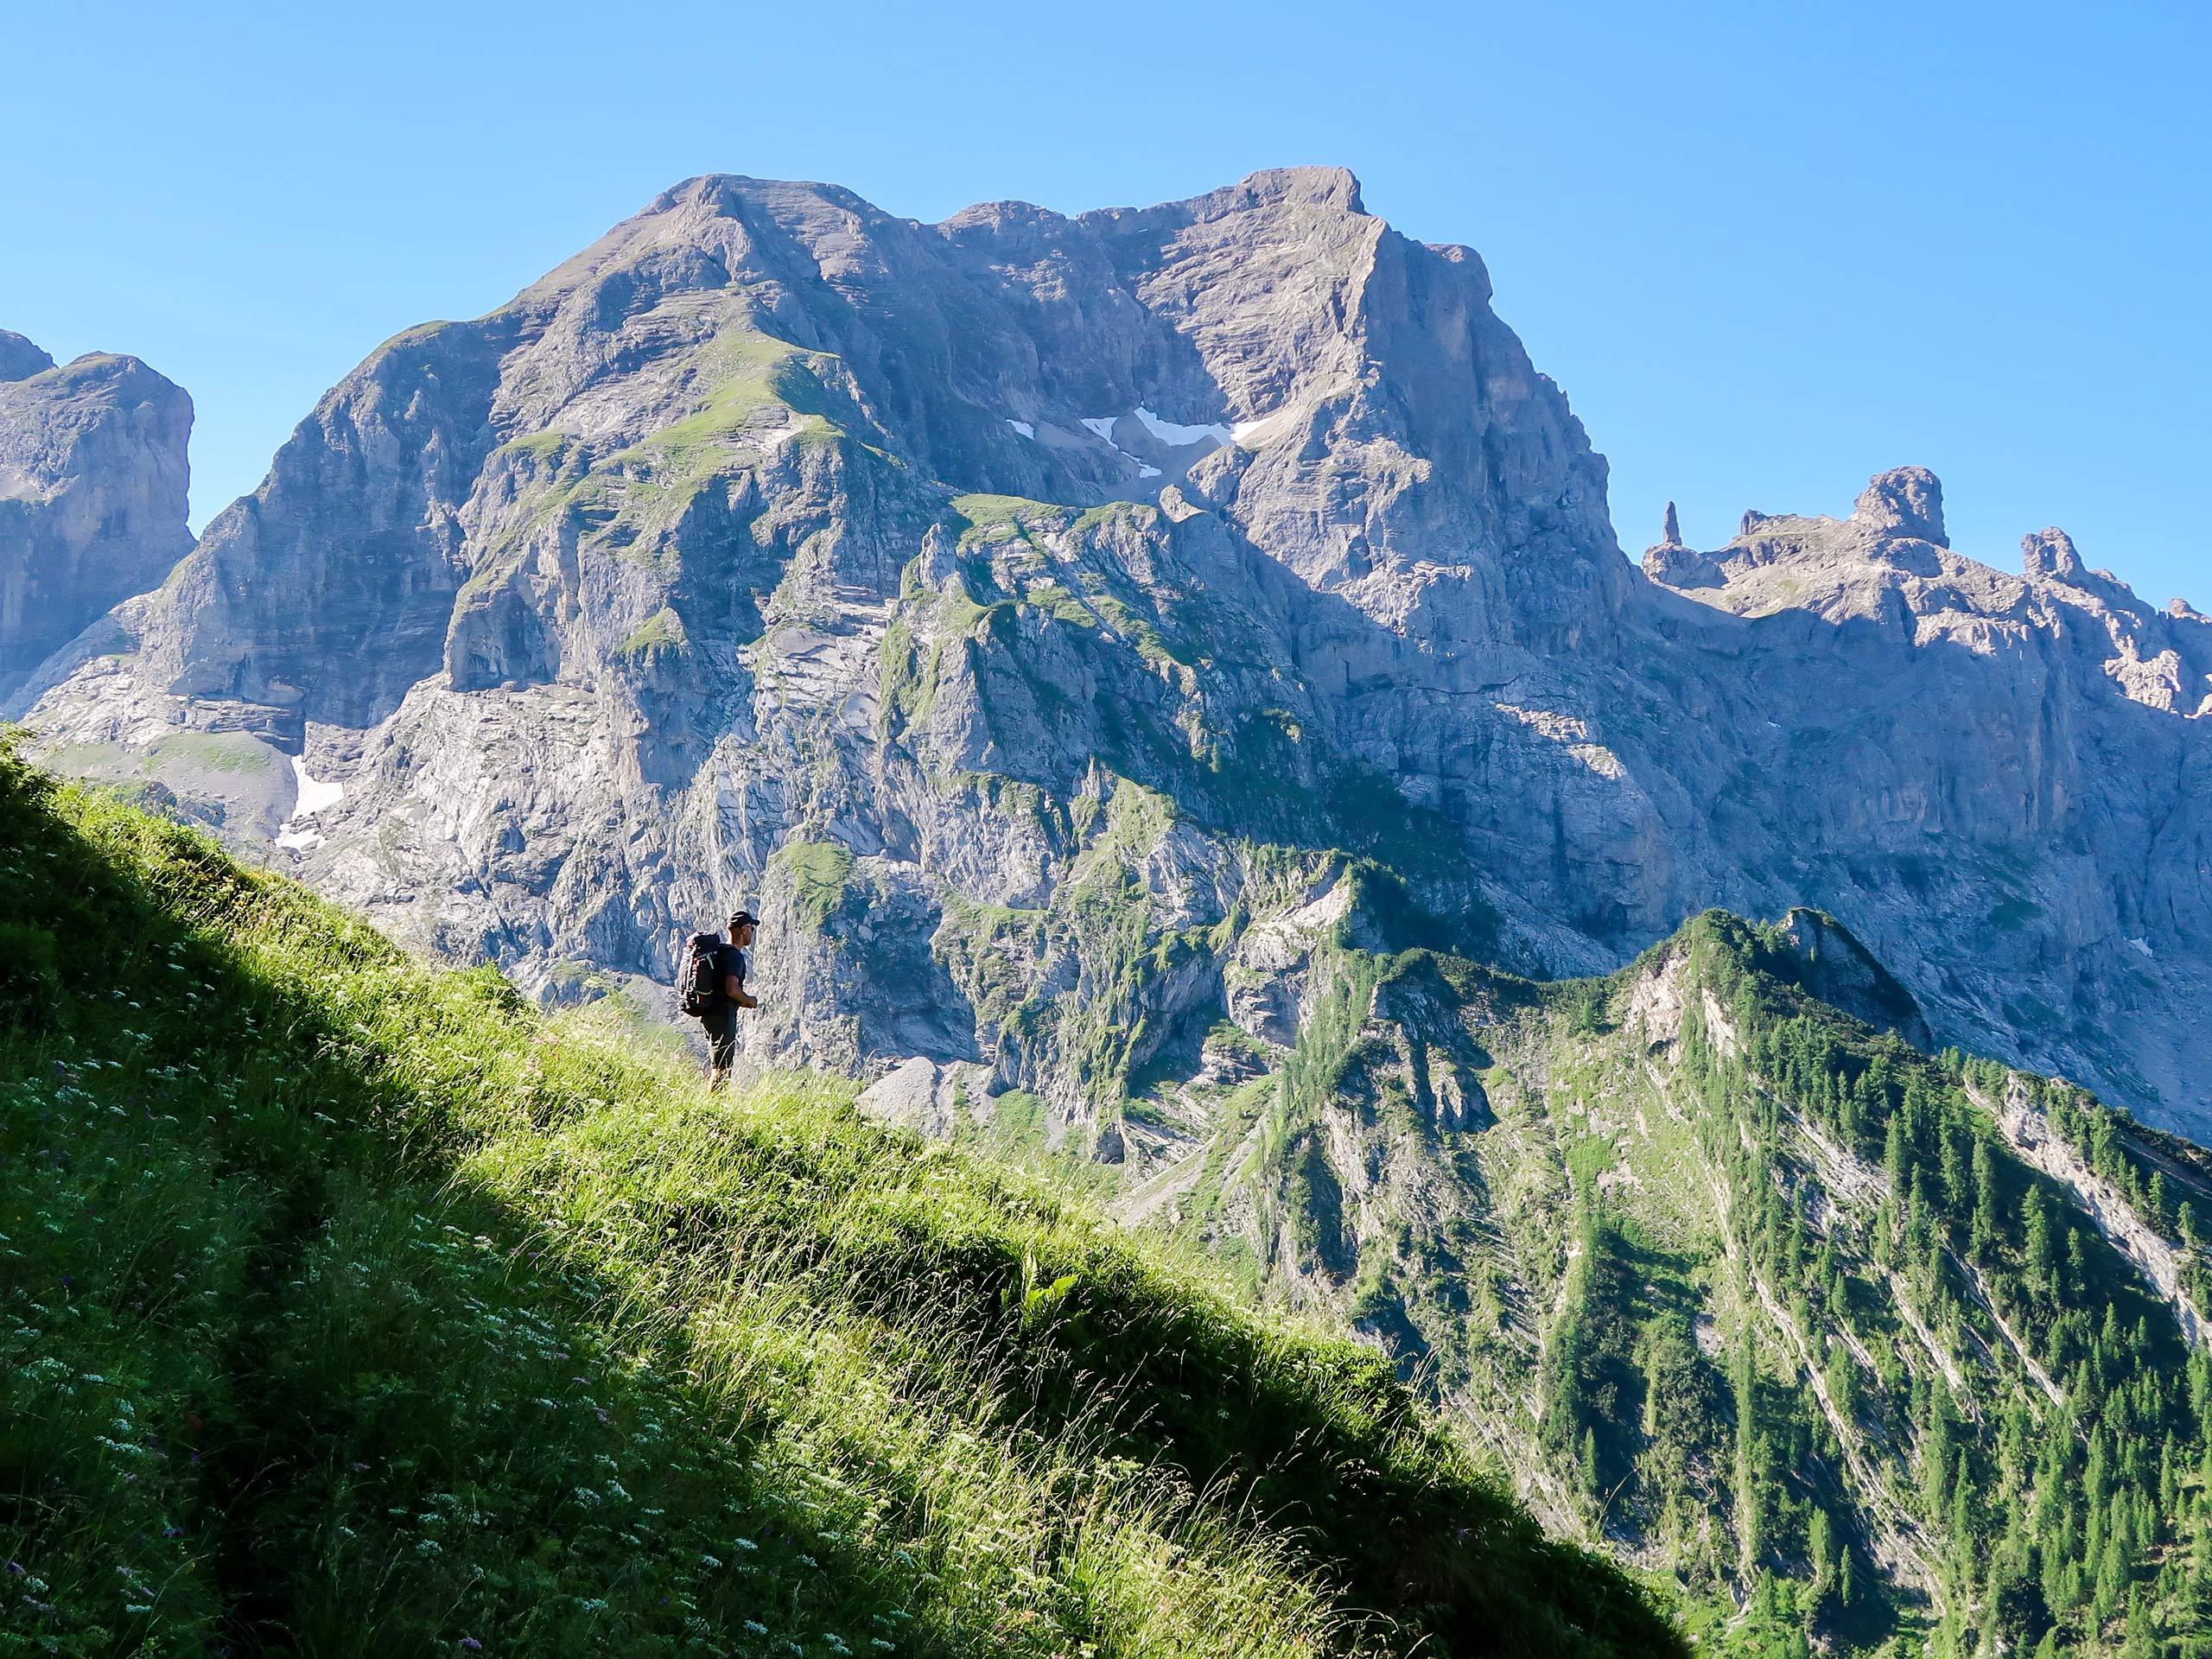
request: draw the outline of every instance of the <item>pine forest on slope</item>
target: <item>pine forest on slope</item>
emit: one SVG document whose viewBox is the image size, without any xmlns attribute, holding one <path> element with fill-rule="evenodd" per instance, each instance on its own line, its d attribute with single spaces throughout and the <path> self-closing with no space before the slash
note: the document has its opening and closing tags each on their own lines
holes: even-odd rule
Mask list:
<svg viewBox="0 0 2212 1659">
<path fill-rule="evenodd" d="M 1437 951 L 1359 949 L 1357 913 L 1312 940 L 1315 1011 L 1276 1071 L 1259 1074 L 1239 1032 L 1218 1033 L 1214 1082 L 1159 1086 L 1131 1112 L 1153 1126 L 1119 1212 L 1208 1246 L 1274 1299 L 1340 1315 L 1410 1365 L 1491 1450 L 1548 1521 L 1677 1580 L 1704 1637 L 1726 1652 L 1869 1651 L 1898 1641 L 1935 1652 L 2194 1652 L 2212 1633 L 2212 1279 L 2201 1254 L 2212 1219 L 2212 1157 L 2057 1084 L 1955 1053 L 1933 1057 L 1812 994 L 1826 990 L 1878 1020 L 1914 1018 L 1834 920 L 1800 912 L 1772 928 L 1711 912 L 1611 978 L 1537 986 Z"/>
</svg>

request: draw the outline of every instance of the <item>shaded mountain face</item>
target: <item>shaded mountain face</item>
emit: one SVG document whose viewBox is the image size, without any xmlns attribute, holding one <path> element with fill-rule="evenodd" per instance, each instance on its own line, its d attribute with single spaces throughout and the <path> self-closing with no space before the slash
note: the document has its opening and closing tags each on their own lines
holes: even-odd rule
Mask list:
<svg viewBox="0 0 2212 1659">
<path fill-rule="evenodd" d="M 19 687 L 46 657 L 120 601 L 157 584 L 193 544 L 187 525 L 188 443 L 193 410 L 187 394 L 135 358 L 88 353 L 63 366 L 21 334 L 0 331 L 0 698 Z"/>
<path fill-rule="evenodd" d="M 1303 939 L 1355 869 L 1365 899 L 1335 920 L 1373 944 L 1439 944 L 1533 975 L 1609 970 L 1709 904 L 1767 916 L 1809 905 L 1838 917 L 1894 975 L 1929 1035 L 2082 1079 L 2174 1125 L 2205 1129 L 2208 1100 L 2208 630 L 2193 613 L 2152 613 L 2048 537 L 2018 581 L 1949 553 L 1935 480 L 1911 468 L 1877 480 L 1851 520 L 1764 519 L 1722 553 L 1656 549 L 1643 575 L 1622 558 L 1606 518 L 1604 461 L 1491 306 L 1487 273 L 1469 250 L 1411 243 L 1363 211 L 1349 174 L 1296 168 L 1161 207 L 1076 216 L 996 203 L 925 226 L 832 188 L 711 176 L 683 184 L 486 319 L 416 328 L 380 347 L 302 422 L 260 490 L 222 514 L 159 592 L 118 607 L 16 695 L 61 765 L 150 778 L 236 837 L 273 841 L 310 880 L 433 949 L 497 962 L 550 998 L 620 988 L 661 1003 L 677 939 L 743 899 L 764 914 L 757 1048 L 872 1077 L 899 1066 L 918 1098 L 1026 1090 L 1055 1136 L 1110 1160 L 1127 1151 L 1133 1087 L 1198 1072 L 1217 1027 L 1284 1049 L 1309 1018 Z"/>
</svg>

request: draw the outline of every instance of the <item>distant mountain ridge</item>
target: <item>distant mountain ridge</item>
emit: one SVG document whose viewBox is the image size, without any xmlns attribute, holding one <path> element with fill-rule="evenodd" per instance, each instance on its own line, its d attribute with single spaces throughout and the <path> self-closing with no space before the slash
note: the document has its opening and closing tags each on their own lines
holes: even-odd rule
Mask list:
<svg viewBox="0 0 2212 1659">
<path fill-rule="evenodd" d="M 1847 519 L 1751 513 L 1726 548 L 1690 550 L 1673 529 L 1633 567 L 1607 521 L 1605 461 L 1501 320 L 1471 251 L 1411 243 L 1366 213 L 1346 172 L 1270 171 L 1186 202 L 1068 217 L 1002 202 L 921 226 L 834 188 L 719 176 L 688 181 L 486 318 L 408 330 L 347 376 L 181 563 L 51 652 L 11 699 L 54 766 L 134 785 L 436 953 L 493 963 L 539 999 L 666 1006 L 676 942 L 742 900 L 763 915 L 753 1055 L 856 1076 L 878 1116 L 1082 1173 L 1130 1224 L 1181 1233 L 1265 1296 L 1325 1312 L 1422 1375 L 1553 1521 L 1669 1575 L 1739 1651 L 2130 1645 L 2202 1627 L 2209 1381 L 2203 1243 L 2212 1164 L 2073 1087 L 2203 1140 L 2212 1121 L 2212 624 L 2183 604 L 2154 611 L 2047 530 L 2013 577 L 1949 550 L 1937 480 L 1910 467 L 1873 479 Z"/>
<path fill-rule="evenodd" d="M 1164 794 L 1182 825 L 1149 853 L 1147 900 L 1205 926 L 1236 909 L 1243 839 L 1339 844 L 1402 863 L 1418 908 L 1500 962 L 1543 974 L 1607 969 L 1709 903 L 1767 916 L 1808 903 L 1841 915 L 1919 997 L 1936 1036 L 2080 1078 L 2171 1125 L 2204 1129 L 2209 1034 L 2205 621 L 2148 611 L 2052 542 L 2013 580 L 1948 553 L 1934 480 L 1910 468 L 1878 480 L 1848 523 L 1768 518 L 1721 556 L 1662 548 L 1647 581 L 1621 558 L 1605 512 L 1605 462 L 1490 305 L 1487 273 L 1469 250 L 1410 243 L 1365 213 L 1346 172 L 1268 172 L 1185 203 L 1066 217 L 1004 202 L 924 226 L 833 188 L 711 176 L 683 184 L 485 320 L 416 328 L 379 348 L 302 423 L 260 490 L 220 515 L 162 591 L 97 625 L 14 699 L 80 770 L 157 778 L 247 838 L 284 837 L 308 878 L 435 949 L 498 959 L 543 995 L 607 974 L 664 979 L 674 937 L 739 897 L 774 913 L 762 953 L 778 1052 L 869 1072 L 916 1054 L 1039 1087 L 1089 1135 L 1116 1091 L 1043 1028 L 978 1020 L 971 907 L 1053 911 L 1088 843 L 1076 823 L 1119 776 Z M 1055 922 L 999 973 L 1039 1007 L 1087 999 L 1084 946 Z M 1232 950 L 1140 997 L 1148 1051 L 1221 989 Z"/>
<path fill-rule="evenodd" d="M 1367 213 L 1344 170 L 1294 168 L 1165 207 L 1081 215 L 995 203 L 924 226 L 829 187 L 709 176 L 683 184 L 479 323 L 433 323 L 386 343 L 304 420 L 258 492 L 220 514 L 164 590 L 97 626 L 15 701 L 86 770 L 162 776 L 254 839 L 287 835 L 310 879 L 454 956 L 492 956 L 543 992 L 596 972 L 665 978 L 672 937 L 741 895 L 778 912 L 762 960 L 785 1051 L 865 1071 L 918 1052 L 1038 1083 L 1084 1122 L 1112 1090 L 967 1014 L 949 995 L 960 904 L 1039 906 L 1083 855 L 1066 824 L 1095 760 L 1191 812 L 1217 866 L 1236 836 L 1347 843 L 1326 814 L 1263 828 L 1236 777 L 1387 782 L 1403 834 L 1429 849 L 1417 901 L 1459 932 L 1496 925 L 1497 960 L 1547 974 L 1607 968 L 1711 902 L 1769 916 L 1805 901 L 1844 916 L 1922 999 L 1937 1035 L 2086 1081 L 2176 1126 L 2204 1126 L 2208 989 L 2207 623 L 2151 612 L 2056 553 L 2015 581 L 1946 553 L 1934 480 L 1910 469 L 1878 480 L 1848 524 L 1773 519 L 1717 561 L 1666 548 L 1646 582 L 1616 553 L 1599 454 L 1496 314 L 1477 254 L 1409 242 Z M 872 894 L 869 944 L 810 926 L 778 850 L 791 842 L 836 849 Z M 296 823 L 300 777 L 342 785 L 344 799 Z M 1047 999 L 1072 968 L 1047 950 L 1021 969 Z"/>
</svg>

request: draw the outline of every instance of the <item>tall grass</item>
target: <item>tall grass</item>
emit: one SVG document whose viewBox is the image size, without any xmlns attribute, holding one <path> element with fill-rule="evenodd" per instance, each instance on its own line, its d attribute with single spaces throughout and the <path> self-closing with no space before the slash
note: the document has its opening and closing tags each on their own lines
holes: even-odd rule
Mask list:
<svg viewBox="0 0 2212 1659">
<path fill-rule="evenodd" d="M 1680 1643 L 1630 1583 L 1596 1560 L 1552 1542 L 1463 1462 L 1372 1355 L 1256 1322 L 1040 1185 L 863 1122 L 841 1084 L 778 1077 L 732 1100 L 582 1020 L 537 1015 L 493 973 L 432 971 L 290 884 L 242 870 L 202 838 L 101 796 L 60 788 L 0 752 L 0 1550 L 7 1556 L 0 1651 L 108 1652 L 1300 1655 L 1382 1652 L 1676 1652 Z"/>
</svg>

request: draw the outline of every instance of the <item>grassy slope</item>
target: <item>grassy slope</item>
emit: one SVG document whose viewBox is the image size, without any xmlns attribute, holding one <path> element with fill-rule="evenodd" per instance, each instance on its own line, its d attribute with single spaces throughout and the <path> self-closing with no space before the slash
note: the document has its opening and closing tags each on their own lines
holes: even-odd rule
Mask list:
<svg viewBox="0 0 2212 1659">
<path fill-rule="evenodd" d="M 98 796 L 61 790 L 0 754 L 0 1552 L 9 1561 L 0 1651 L 520 1652 L 1248 1654 L 1680 1651 L 1679 1641 L 1617 1572 L 1541 1534 L 1452 1451 L 1370 1354 L 1254 1323 L 1042 1189 L 862 1123 L 840 1092 L 795 1079 L 724 1103 L 587 1027 L 539 1019 L 492 975 L 430 972 L 289 884 L 242 871 L 202 839 Z"/>
</svg>

